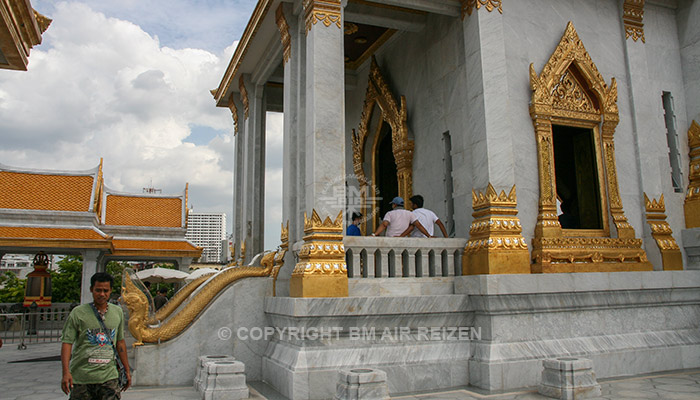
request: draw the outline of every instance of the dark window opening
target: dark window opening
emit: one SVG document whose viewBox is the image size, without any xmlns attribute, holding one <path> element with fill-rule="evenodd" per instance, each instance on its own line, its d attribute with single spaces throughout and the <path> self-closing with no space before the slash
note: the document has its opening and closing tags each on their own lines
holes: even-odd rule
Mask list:
<svg viewBox="0 0 700 400">
<path fill-rule="evenodd" d="M 557 195 L 561 203 L 562 214 L 558 217 L 563 229 L 602 229 L 602 211 L 594 139 L 592 129 L 553 125 L 553 138 L 555 173 Z"/>
</svg>

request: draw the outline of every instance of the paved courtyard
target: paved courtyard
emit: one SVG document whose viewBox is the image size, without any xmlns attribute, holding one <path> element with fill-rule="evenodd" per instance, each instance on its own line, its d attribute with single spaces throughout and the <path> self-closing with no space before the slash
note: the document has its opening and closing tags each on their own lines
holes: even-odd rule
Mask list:
<svg viewBox="0 0 700 400">
<path fill-rule="evenodd" d="M 8 343 L 0 349 L 0 398 L 8 400 L 39 400 L 68 399 L 60 390 L 61 367 L 57 357 L 60 353 L 59 344 L 30 344 L 26 350 L 18 350 L 16 344 Z M 669 372 L 621 379 L 611 379 L 601 380 L 602 396 L 598 399 L 621 400 L 659 399 L 668 400 L 700 400 L 700 369 L 690 370 Z M 409 394 L 393 397 L 393 399 L 416 400 L 469 400 L 482 399 L 505 400 L 521 400 L 548 399 L 537 394 L 535 390 L 525 390 L 496 394 L 487 394 L 471 388 L 460 388 L 438 392 Z M 197 392 L 190 387 L 137 387 L 129 390 L 122 395 L 123 400 L 169 399 L 199 399 Z M 255 382 L 250 385 L 252 399 L 278 400 L 282 398 L 265 384 Z"/>
</svg>

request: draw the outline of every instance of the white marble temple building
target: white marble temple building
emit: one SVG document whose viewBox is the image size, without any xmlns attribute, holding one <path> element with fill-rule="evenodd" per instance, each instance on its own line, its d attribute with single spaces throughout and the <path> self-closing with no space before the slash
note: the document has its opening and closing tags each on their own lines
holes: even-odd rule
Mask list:
<svg viewBox="0 0 700 400">
<path fill-rule="evenodd" d="M 144 384 L 170 384 L 191 381 L 198 355 L 231 354 L 245 363 L 249 380 L 264 380 L 290 399 L 332 398 L 339 369 L 376 368 L 386 372 L 389 394 L 469 385 L 495 391 L 538 385 L 544 358 L 589 357 L 599 378 L 700 367 L 700 127 L 700 1 L 687 0 L 260 0 L 218 88 L 212 90 L 217 106 L 231 109 L 235 128 L 234 247 L 241 266 L 263 251 L 265 114 L 269 110 L 284 112 L 284 209 L 282 267 L 264 287 L 259 280 L 242 280 L 228 286 L 182 335 L 170 341 L 139 347 L 136 361 L 184 366 L 166 376 L 140 376 Z M 446 225 L 450 239 L 343 237 L 344 225 L 354 210 L 365 214 L 361 229 L 365 237 L 375 231 L 394 196 L 409 198 L 418 193 Z M 341 328 L 342 335 L 330 338 L 274 334 L 262 343 L 216 338 L 212 327 L 227 323 L 248 328 L 261 324 L 275 329 Z M 425 336 L 424 328 L 478 328 L 479 336 L 456 342 L 443 334 Z M 360 328 L 409 334 L 359 340 L 350 333 Z M 196 336 L 210 339 L 195 346 Z"/>
</svg>

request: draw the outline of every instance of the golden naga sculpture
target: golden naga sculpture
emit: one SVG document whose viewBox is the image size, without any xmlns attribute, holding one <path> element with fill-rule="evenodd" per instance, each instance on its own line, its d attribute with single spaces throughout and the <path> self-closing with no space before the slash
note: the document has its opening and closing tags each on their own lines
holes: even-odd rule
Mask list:
<svg viewBox="0 0 700 400">
<path fill-rule="evenodd" d="M 275 256 L 274 263 L 274 267 L 272 272 L 273 282 L 273 296 L 276 296 L 276 281 L 278 276 L 281 269 L 284 264 L 284 258 L 286 255 L 288 249 L 289 239 L 289 220 L 287 220 L 286 227 L 283 223 L 281 229 L 281 233 L 280 237 L 281 241 L 280 250 L 278 250 Z"/>
<path fill-rule="evenodd" d="M 214 273 L 202 276 L 191 282 L 190 282 L 177 291 L 175 295 L 164 305 L 160 309 L 156 311 L 154 323 L 165 320 L 175 310 L 204 282 Z"/>
<path fill-rule="evenodd" d="M 664 270 L 683 270 L 683 261 L 679 246 L 672 235 L 672 228 L 666 220 L 665 209 L 665 203 L 663 193 L 658 200 L 654 199 L 650 200 L 646 193 L 644 193 L 645 206 L 647 222 L 650 227 L 651 233 L 658 247 L 661 257 Z"/>
<path fill-rule="evenodd" d="M 178 335 L 194 321 L 211 301 L 223 290 L 233 283 L 241 279 L 253 277 L 268 277 L 273 269 L 275 252 L 270 252 L 264 256 L 261 262 L 264 267 L 239 267 L 226 269 L 219 273 L 200 290 L 180 311 L 173 315 L 156 327 L 149 326 L 151 319 L 149 315 L 149 301 L 146 295 L 131 278 L 131 273 L 125 272 L 122 283 L 122 298 L 128 308 L 130 317 L 128 323 L 129 330 L 136 340 L 135 347 L 147 343 L 156 343 L 169 340 Z M 183 298 L 188 297 L 183 294 Z"/>
</svg>

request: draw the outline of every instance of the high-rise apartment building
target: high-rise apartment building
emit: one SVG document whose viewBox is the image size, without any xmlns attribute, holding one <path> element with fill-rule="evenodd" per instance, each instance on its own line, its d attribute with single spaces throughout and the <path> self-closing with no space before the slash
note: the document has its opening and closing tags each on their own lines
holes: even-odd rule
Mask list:
<svg viewBox="0 0 700 400">
<path fill-rule="evenodd" d="M 198 262 L 207 263 L 221 263 L 226 262 L 225 257 L 225 250 L 221 244 L 225 242 L 226 236 L 226 213 L 198 213 L 190 211 L 188 215 L 188 222 L 186 235 L 186 239 L 204 249 Z"/>
</svg>

